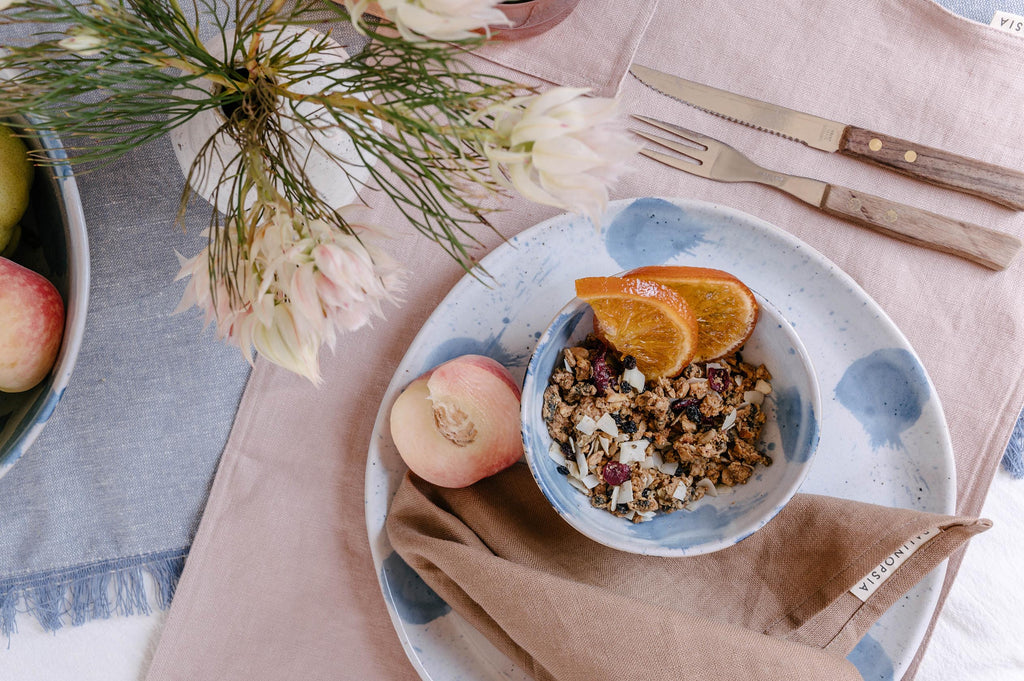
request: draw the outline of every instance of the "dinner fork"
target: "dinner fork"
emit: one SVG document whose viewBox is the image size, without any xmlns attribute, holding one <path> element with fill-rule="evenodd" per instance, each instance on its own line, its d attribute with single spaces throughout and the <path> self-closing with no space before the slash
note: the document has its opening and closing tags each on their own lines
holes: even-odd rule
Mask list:
<svg viewBox="0 0 1024 681">
<path fill-rule="evenodd" d="M 693 175 L 724 182 L 751 182 L 772 186 L 833 216 L 850 221 L 899 239 L 925 247 L 959 256 L 994 270 L 1004 270 L 1012 261 L 1021 246 L 1021 241 L 1013 236 L 862 192 L 810 178 L 781 173 L 761 167 L 730 146 L 715 139 L 673 124 L 634 113 L 633 117 L 679 137 L 688 145 L 633 128 L 633 132 L 650 141 L 682 154 L 686 159 L 643 148 L 640 154 Z"/>
</svg>

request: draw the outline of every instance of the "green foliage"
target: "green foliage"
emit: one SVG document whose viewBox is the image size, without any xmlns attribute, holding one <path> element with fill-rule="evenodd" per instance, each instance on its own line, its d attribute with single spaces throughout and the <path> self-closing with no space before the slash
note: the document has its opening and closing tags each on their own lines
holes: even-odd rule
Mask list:
<svg viewBox="0 0 1024 681">
<path fill-rule="evenodd" d="M 235 142 L 240 151 L 218 182 L 219 192 L 230 192 L 230 214 L 212 216 L 210 276 L 226 280 L 234 297 L 241 264 L 261 218 L 246 203 L 285 203 L 308 220 L 322 219 L 341 231 L 353 232 L 326 202 L 306 175 L 295 130 L 307 131 L 306 142 L 316 143 L 318 129 L 338 127 L 350 136 L 376 187 L 394 202 L 409 222 L 469 270 L 474 264 L 467 247 L 475 241 L 474 229 L 489 226 L 479 207 L 480 198 L 499 191 L 480 145 L 490 133 L 483 110 L 508 98 L 519 86 L 498 78 L 475 73 L 459 58 L 484 38 L 456 45 L 405 41 L 383 26 L 360 20 L 359 28 L 371 37 L 370 43 L 342 66 L 320 57 L 331 50 L 326 36 L 299 50 L 293 40 L 279 37 L 272 25 L 318 26 L 326 20 L 348 20 L 344 8 L 323 0 L 233 0 L 233 4 L 194 0 L 186 14 L 176 0 L 90 0 L 20 0 L 0 14 L 0 23 L 30 23 L 35 30 L 32 41 L 0 51 L 0 69 L 9 69 L 14 78 L 0 83 L 0 115 L 20 112 L 61 135 L 75 163 L 108 162 L 211 109 L 224 113 L 220 132 Z M 213 137 L 188 173 L 190 181 L 210 172 L 209 161 L 216 145 Z M 213 57 L 199 37 L 209 29 L 222 40 L 224 58 Z M 316 78 L 325 78 L 329 85 L 309 95 L 296 91 L 296 85 Z M 349 173 L 341 159 L 332 157 L 340 170 Z M 182 209 L 191 196 L 186 188 Z"/>
</svg>

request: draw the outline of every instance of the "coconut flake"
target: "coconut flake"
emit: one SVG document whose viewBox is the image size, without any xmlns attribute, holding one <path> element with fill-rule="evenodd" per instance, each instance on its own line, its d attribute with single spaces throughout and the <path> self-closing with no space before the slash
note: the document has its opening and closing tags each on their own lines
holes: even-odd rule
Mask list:
<svg viewBox="0 0 1024 681">
<path fill-rule="evenodd" d="M 581 479 L 581 482 L 585 485 L 587 489 L 592 489 L 600 483 L 600 479 L 596 475 L 592 474 L 588 474 Z"/>
<path fill-rule="evenodd" d="M 656 450 L 652 450 L 652 453 L 648 456 L 646 458 L 643 465 L 647 468 L 659 469 L 664 463 L 660 453 Z"/>
<path fill-rule="evenodd" d="M 597 422 L 589 416 L 585 416 L 575 425 L 576 429 L 585 435 L 592 435 L 595 431 L 597 427 Z"/>
<path fill-rule="evenodd" d="M 569 471 L 569 476 L 577 479 L 581 478 L 579 468 L 576 462 L 567 460 L 565 464 L 564 464 Z"/>
<path fill-rule="evenodd" d="M 609 449 L 611 441 L 609 438 L 605 438 L 599 436 L 598 441 L 602 449 L 606 455 L 609 453 Z"/>
<path fill-rule="evenodd" d="M 708 379 L 704 378 L 691 378 L 687 380 L 687 385 L 698 383 L 706 383 Z"/>
<path fill-rule="evenodd" d="M 613 437 L 619 434 L 618 427 L 613 417 L 610 414 L 606 413 L 596 422 L 596 428 L 604 432 Z"/>
<path fill-rule="evenodd" d="M 628 480 L 617 486 L 618 492 L 619 490 L 617 501 L 618 504 L 633 502 L 633 491 L 631 481 Z"/>
<path fill-rule="evenodd" d="M 672 493 L 672 497 L 681 501 L 686 501 L 688 495 L 688 491 L 686 485 L 680 483 Z"/>
<path fill-rule="evenodd" d="M 580 474 L 581 480 L 589 471 L 589 466 L 586 457 L 582 451 L 578 451 L 576 455 L 576 461 Z"/>
<path fill-rule="evenodd" d="M 629 520 L 633 520 L 636 515 L 637 515 L 636 511 L 630 509 L 629 513 L 624 516 L 625 519 Z"/>
<path fill-rule="evenodd" d="M 645 376 L 640 370 L 635 367 L 634 368 L 625 370 L 622 375 L 622 381 L 630 385 L 639 392 L 644 391 L 645 381 Z"/>
<path fill-rule="evenodd" d="M 736 421 L 737 415 L 736 409 L 734 407 L 726 416 L 722 423 L 721 430 L 725 431 L 734 426 Z"/>
<path fill-rule="evenodd" d="M 709 478 L 703 478 L 696 483 L 695 487 L 705 489 L 707 494 L 713 497 L 718 497 L 718 492 L 714 484 Z"/>
<path fill-rule="evenodd" d="M 743 396 L 744 398 L 744 402 L 755 405 L 759 405 L 763 404 L 765 393 L 755 390 L 745 391 Z"/>
<path fill-rule="evenodd" d="M 619 459 L 620 463 L 629 463 L 634 461 L 643 463 L 646 458 L 646 449 L 650 442 L 644 438 L 640 440 L 623 442 L 619 446 Z"/>
<path fill-rule="evenodd" d="M 754 389 L 766 395 L 771 393 L 772 389 L 771 385 L 762 379 L 758 379 L 755 385 Z"/>
<path fill-rule="evenodd" d="M 573 369 L 571 365 L 570 365 L 567 357 L 563 357 L 563 362 L 566 370 L 573 373 Z"/>
<path fill-rule="evenodd" d="M 724 368 L 721 364 L 717 363 L 708 363 L 705 365 L 705 369 L 722 369 Z"/>
<path fill-rule="evenodd" d="M 741 387 L 744 379 L 745 378 L 741 375 L 734 375 L 733 378 L 736 387 Z"/>
<path fill-rule="evenodd" d="M 679 466 L 678 462 L 663 462 L 659 467 L 659 471 L 667 475 L 674 475 Z"/>
<path fill-rule="evenodd" d="M 610 499 L 610 508 L 614 509 L 617 504 L 619 492 L 619 486 L 613 486 Z"/>
<path fill-rule="evenodd" d="M 548 456 L 558 465 L 565 465 L 566 460 L 558 443 L 554 441 L 548 449 Z"/>
<path fill-rule="evenodd" d="M 637 513 L 646 520 L 653 519 L 656 515 L 656 511 L 641 511 Z"/>
<path fill-rule="evenodd" d="M 579 480 L 570 476 L 568 479 L 569 484 L 578 490 L 585 494 L 589 493 L 587 487 Z"/>
</svg>

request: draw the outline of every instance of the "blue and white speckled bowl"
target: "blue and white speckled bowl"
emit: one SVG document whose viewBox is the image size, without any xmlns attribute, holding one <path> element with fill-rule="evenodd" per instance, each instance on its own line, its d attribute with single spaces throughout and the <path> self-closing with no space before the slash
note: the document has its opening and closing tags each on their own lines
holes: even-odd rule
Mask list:
<svg viewBox="0 0 1024 681">
<path fill-rule="evenodd" d="M 761 310 L 758 324 L 742 350 L 745 362 L 765 365 L 772 374 L 773 393 L 764 400 L 767 418 L 761 442 L 773 460 L 772 466 L 757 468 L 747 484 L 732 487 L 718 486 L 718 497 L 706 496 L 686 510 L 669 514 L 659 513 L 653 520 L 636 524 L 591 506 L 588 498 L 569 484 L 547 453 L 552 442 L 541 414 L 544 390 L 564 348 L 579 342 L 593 329 L 593 314 L 588 304 L 576 298 L 562 309 L 541 337 L 527 369 L 522 396 L 522 432 L 527 461 L 537 483 L 560 516 L 584 535 L 607 546 L 633 553 L 666 556 L 687 556 L 717 551 L 743 540 L 770 521 L 794 495 L 808 472 L 819 438 L 820 392 L 811 359 L 792 326 L 777 308 L 755 292 Z"/>
<path fill-rule="evenodd" d="M 38 436 L 55 409 L 69 382 L 82 340 L 88 301 L 89 275 L 89 254 L 85 220 L 75 180 L 59 140 L 51 133 L 43 132 L 25 141 L 30 148 L 43 151 L 55 165 L 37 168 L 30 196 L 30 206 L 22 222 L 23 233 L 20 245 L 11 259 L 46 276 L 56 287 L 64 300 L 66 312 L 64 335 L 55 366 L 41 384 L 26 392 L 13 394 L 0 393 L 0 478 L 4 475 Z M 20 131 L 29 128 L 29 122 L 21 117 L 2 121 Z"/>
</svg>

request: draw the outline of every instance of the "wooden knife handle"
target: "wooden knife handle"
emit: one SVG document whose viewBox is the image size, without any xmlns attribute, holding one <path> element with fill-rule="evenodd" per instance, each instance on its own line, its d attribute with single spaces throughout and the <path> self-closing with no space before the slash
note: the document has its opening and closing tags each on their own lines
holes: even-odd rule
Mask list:
<svg viewBox="0 0 1024 681">
<path fill-rule="evenodd" d="M 1021 241 L 1013 236 L 969 223 L 956 220 L 872 195 L 834 185 L 828 185 L 821 207 L 828 214 L 849 220 L 901 240 L 962 257 L 994 270 L 1004 270 L 1011 262 L 1021 246 Z"/>
<path fill-rule="evenodd" d="M 939 186 L 975 195 L 1017 210 L 1024 210 L 1024 173 L 914 143 L 854 126 L 848 126 L 840 144 L 840 153 L 885 167 Z"/>
</svg>

